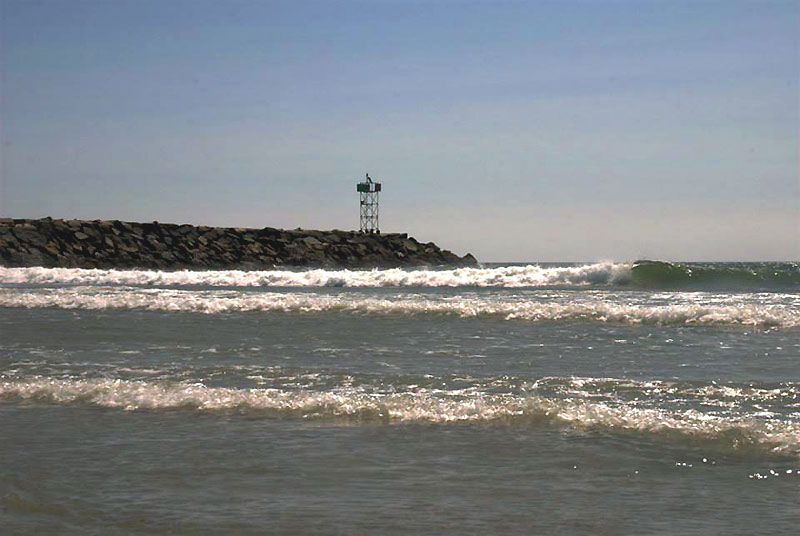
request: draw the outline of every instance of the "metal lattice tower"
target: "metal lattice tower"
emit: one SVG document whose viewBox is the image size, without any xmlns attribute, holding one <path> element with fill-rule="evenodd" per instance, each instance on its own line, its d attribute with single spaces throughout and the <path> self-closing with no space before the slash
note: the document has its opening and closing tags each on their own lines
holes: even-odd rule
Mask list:
<svg viewBox="0 0 800 536">
<path fill-rule="evenodd" d="M 379 218 L 379 194 L 381 190 L 381 183 L 373 182 L 367 173 L 365 182 L 356 183 L 360 198 L 360 230 L 364 233 L 380 233 L 378 220 Z"/>
</svg>

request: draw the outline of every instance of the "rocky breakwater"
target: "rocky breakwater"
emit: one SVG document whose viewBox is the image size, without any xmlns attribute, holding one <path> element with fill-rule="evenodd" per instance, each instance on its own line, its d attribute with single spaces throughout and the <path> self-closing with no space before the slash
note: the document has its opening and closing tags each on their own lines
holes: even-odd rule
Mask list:
<svg viewBox="0 0 800 536">
<path fill-rule="evenodd" d="M 350 231 L 339 231 L 226 228 L 158 223 L 140 223 L 100 220 L 16 219 L 0 218 L 0 264 L 9 267 L 135 268 L 156 269 L 270 269 L 278 267 L 305 267 L 352 268 L 420 266 L 477 266 L 475 258 L 470 254 L 460 257 L 431 243 L 421 243 L 405 234 L 366 234 Z"/>
</svg>

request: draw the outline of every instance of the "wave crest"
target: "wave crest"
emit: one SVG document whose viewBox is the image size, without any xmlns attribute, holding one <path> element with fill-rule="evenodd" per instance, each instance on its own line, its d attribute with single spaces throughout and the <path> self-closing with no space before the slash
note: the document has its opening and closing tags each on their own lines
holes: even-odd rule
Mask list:
<svg viewBox="0 0 800 536">
<path fill-rule="evenodd" d="M 647 288 L 677 288 L 684 287 L 715 288 L 751 288 L 800 287 L 800 266 L 796 263 L 730 263 L 718 264 L 696 263 L 672 263 L 661 261 L 650 261 L 642 260 L 633 264 L 631 271 L 631 282 L 637 286 Z"/>
<path fill-rule="evenodd" d="M 137 310 L 215 314 L 249 312 L 276 312 L 295 313 L 340 312 L 371 315 L 398 314 L 414 316 L 429 315 L 450 315 L 462 317 L 498 317 L 503 319 L 535 322 L 550 321 L 590 321 L 627 324 L 664 325 L 742 325 L 768 327 L 795 327 L 800 325 L 800 316 L 793 307 L 777 304 L 742 303 L 728 304 L 691 303 L 657 305 L 651 304 L 629 304 L 596 299 L 586 299 L 579 301 L 535 300 L 529 299 L 511 300 L 489 296 L 426 297 L 411 294 L 382 298 L 344 293 L 333 295 L 311 293 L 214 291 L 196 291 L 161 289 L 118 289 L 106 290 L 93 287 L 71 287 L 73 288 L 27 290 L 7 289 L 0 291 L 0 307 L 42 308 L 46 307 L 89 310 Z"/>
<path fill-rule="evenodd" d="M 800 425 L 782 420 L 712 415 L 695 410 L 672 411 L 656 408 L 641 408 L 632 403 L 595 402 L 570 398 L 551 398 L 537 395 L 493 394 L 473 390 L 441 391 L 422 389 L 397 393 L 382 393 L 351 387 L 336 388 L 326 391 L 218 388 L 197 384 L 100 379 L 73 379 L 34 378 L 0 381 L 0 399 L 18 399 L 55 404 L 83 404 L 128 410 L 171 410 L 259 412 L 277 418 L 326 419 L 373 421 L 388 423 L 417 422 L 445 423 L 462 422 L 502 422 L 568 426 L 583 429 L 601 429 L 713 442 L 722 450 L 734 452 L 754 451 L 800 458 Z"/>
<path fill-rule="evenodd" d="M 447 270 L 406 270 L 402 269 L 362 270 L 331 270 L 319 269 L 303 271 L 276 270 L 270 271 L 240 271 L 236 270 L 196 271 L 112 270 L 57 268 L 0 268 L 0 283 L 29 284 L 159 286 L 288 287 L 459 287 L 463 286 L 512 288 L 562 285 L 581 285 L 625 283 L 631 279 L 631 265 L 607 262 L 573 267 L 510 266 L 491 268 L 463 268 Z"/>
</svg>

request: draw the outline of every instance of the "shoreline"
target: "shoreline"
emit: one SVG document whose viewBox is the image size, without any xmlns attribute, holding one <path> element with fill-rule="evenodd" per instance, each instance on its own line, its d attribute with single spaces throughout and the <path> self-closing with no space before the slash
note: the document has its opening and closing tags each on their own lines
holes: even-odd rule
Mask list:
<svg viewBox="0 0 800 536">
<path fill-rule="evenodd" d="M 422 243 L 404 233 L 368 234 L 355 231 L 224 227 L 215 227 L 154 222 L 146 223 L 111 220 L 16 219 L 0 217 L 0 265 L 7 267 L 46 267 L 124 269 L 196 270 L 219 269 L 264 270 L 280 268 L 387 268 L 422 266 L 478 266 L 478 261 L 469 253 L 461 257 L 431 242 Z"/>
</svg>

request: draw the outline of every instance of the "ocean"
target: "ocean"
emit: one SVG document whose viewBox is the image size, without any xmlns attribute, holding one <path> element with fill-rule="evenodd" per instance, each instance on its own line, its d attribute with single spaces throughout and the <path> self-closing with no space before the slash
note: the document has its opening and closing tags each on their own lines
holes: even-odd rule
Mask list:
<svg viewBox="0 0 800 536">
<path fill-rule="evenodd" d="M 8 534 L 148 535 L 153 534 L 796 534 L 800 521 L 800 266 L 796 263 L 610 263 L 494 265 L 463 269 L 311 270 L 173 272 L 0 267 L 0 533 Z"/>
</svg>

